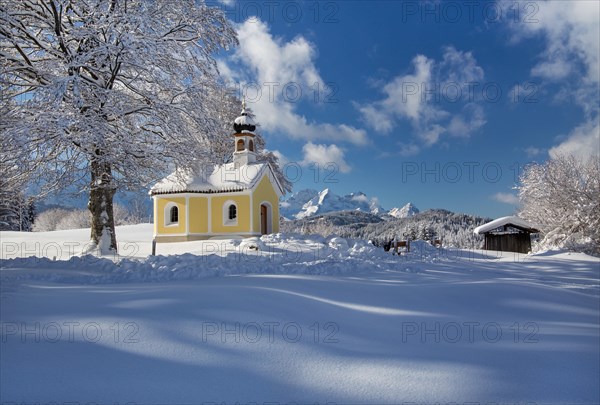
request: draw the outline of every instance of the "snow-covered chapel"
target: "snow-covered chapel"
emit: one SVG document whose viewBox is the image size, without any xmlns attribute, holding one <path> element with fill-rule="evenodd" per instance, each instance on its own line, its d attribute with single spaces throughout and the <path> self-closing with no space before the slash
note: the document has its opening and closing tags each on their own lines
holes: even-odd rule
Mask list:
<svg viewBox="0 0 600 405">
<path fill-rule="evenodd" d="M 244 102 L 241 115 L 235 119 L 233 139 L 233 162 L 217 165 L 201 174 L 188 170 L 180 170 L 166 177 L 151 188 L 150 193 L 153 199 L 154 215 L 154 241 L 159 242 L 171 242 L 225 238 L 258 236 L 279 231 L 279 200 L 284 192 L 270 164 L 266 162 L 256 162 L 255 135 L 256 125 L 246 111 Z"/>
</svg>

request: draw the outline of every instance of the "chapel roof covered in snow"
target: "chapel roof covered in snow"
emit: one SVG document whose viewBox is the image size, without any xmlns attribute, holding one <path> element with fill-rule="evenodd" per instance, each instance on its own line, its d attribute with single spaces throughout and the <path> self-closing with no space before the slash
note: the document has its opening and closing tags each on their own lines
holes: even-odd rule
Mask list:
<svg viewBox="0 0 600 405">
<path fill-rule="evenodd" d="M 502 217 L 487 223 L 478 227 L 474 229 L 474 234 L 481 234 L 486 233 L 501 227 L 508 226 L 513 226 L 519 229 L 533 233 L 537 233 L 540 231 L 533 226 L 533 225 L 522 219 L 516 216 L 505 216 L 507 217 Z"/>
<path fill-rule="evenodd" d="M 204 170 L 199 169 L 195 171 L 187 169 L 179 169 L 154 185 L 150 190 L 149 195 L 184 193 L 212 193 L 237 192 L 252 189 L 265 174 L 269 175 L 277 190 L 277 187 L 282 195 L 283 191 L 271 167 L 268 163 L 253 163 L 237 167 L 232 162 L 227 164 L 211 166 Z"/>
</svg>

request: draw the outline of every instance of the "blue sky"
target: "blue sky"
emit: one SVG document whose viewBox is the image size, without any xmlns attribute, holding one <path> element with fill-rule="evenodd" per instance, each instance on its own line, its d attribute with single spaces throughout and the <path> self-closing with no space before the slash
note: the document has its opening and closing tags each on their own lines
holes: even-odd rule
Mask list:
<svg viewBox="0 0 600 405">
<path fill-rule="evenodd" d="M 421 209 L 437 208 L 496 217 L 513 213 L 516 208 L 515 185 L 519 170 L 530 161 L 542 161 L 556 153 L 571 153 L 583 158 L 598 151 L 599 2 L 536 1 L 510 2 L 346 1 L 225 1 L 219 3 L 236 26 L 241 46 L 218 58 L 222 75 L 237 87 L 255 113 L 268 148 L 280 154 L 297 189 L 328 187 L 340 195 L 359 190 L 376 197 L 385 209 L 411 202 Z"/>
</svg>

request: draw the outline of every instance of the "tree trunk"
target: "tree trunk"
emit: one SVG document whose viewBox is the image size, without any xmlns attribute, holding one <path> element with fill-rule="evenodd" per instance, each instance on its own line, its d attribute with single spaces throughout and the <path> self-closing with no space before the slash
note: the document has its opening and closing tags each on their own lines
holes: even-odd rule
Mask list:
<svg viewBox="0 0 600 405">
<path fill-rule="evenodd" d="M 117 253 L 117 248 L 114 219 L 113 206 L 113 199 L 116 189 L 112 180 L 112 176 L 111 165 L 96 158 L 92 158 L 91 162 L 91 173 L 90 196 L 88 206 L 92 216 L 91 231 L 91 240 L 93 245 L 99 249 L 101 254 Z M 96 156 L 101 155 L 98 152 Z"/>
</svg>

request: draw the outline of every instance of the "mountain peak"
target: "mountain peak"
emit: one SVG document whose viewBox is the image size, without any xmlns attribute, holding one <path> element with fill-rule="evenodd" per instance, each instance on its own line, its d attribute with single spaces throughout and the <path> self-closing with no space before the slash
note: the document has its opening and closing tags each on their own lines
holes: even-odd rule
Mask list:
<svg viewBox="0 0 600 405">
<path fill-rule="evenodd" d="M 396 218 L 405 218 L 413 216 L 418 213 L 420 212 L 419 209 L 410 202 L 409 202 L 401 208 L 393 208 L 388 212 L 388 216 L 389 215 Z"/>
<path fill-rule="evenodd" d="M 383 211 L 376 198 L 369 198 L 362 192 L 351 193 L 344 196 L 337 195 L 328 188 L 319 192 L 314 190 L 302 190 L 295 193 L 287 200 L 281 203 L 281 212 L 284 217 L 291 219 L 299 219 L 323 213 L 341 211 L 354 211 L 358 210 L 364 212 L 378 214 Z"/>
</svg>

